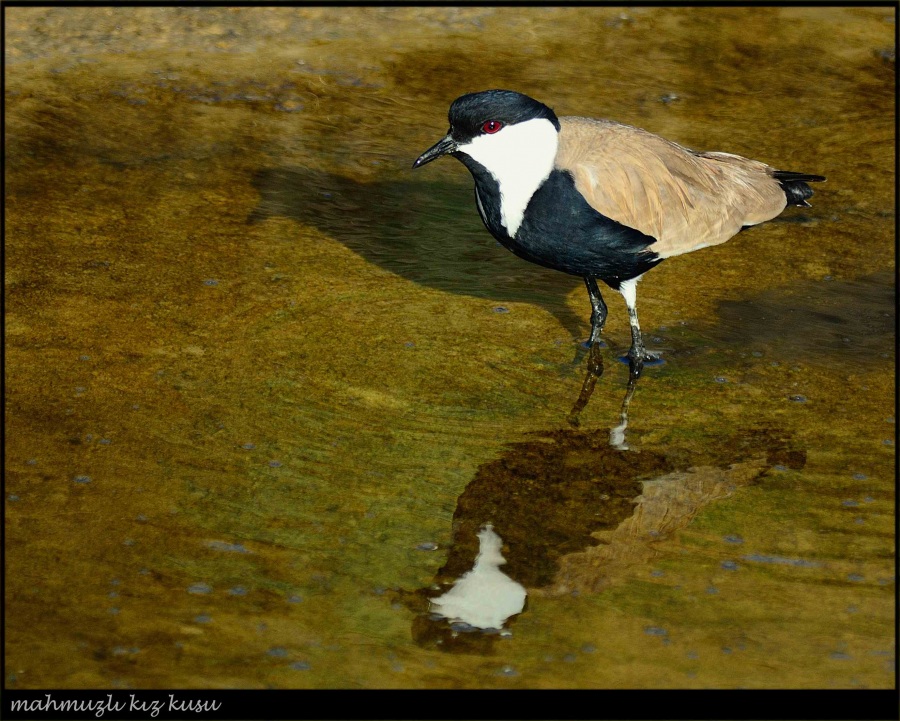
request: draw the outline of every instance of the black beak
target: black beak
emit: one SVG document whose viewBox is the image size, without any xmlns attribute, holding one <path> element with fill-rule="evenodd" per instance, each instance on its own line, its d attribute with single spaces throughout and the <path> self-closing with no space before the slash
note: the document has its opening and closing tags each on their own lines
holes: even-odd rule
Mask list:
<svg viewBox="0 0 900 721">
<path fill-rule="evenodd" d="M 446 154 L 452 153 L 457 150 L 457 144 L 449 134 L 441 140 L 423 153 L 413 164 L 413 169 L 420 167 Z"/>
</svg>

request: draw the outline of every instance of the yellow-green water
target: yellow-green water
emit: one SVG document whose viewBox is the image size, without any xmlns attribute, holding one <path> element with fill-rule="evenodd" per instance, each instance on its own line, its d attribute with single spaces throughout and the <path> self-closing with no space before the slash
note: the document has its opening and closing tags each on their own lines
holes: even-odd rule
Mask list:
<svg viewBox="0 0 900 721">
<path fill-rule="evenodd" d="M 894 26 L 892 9 L 512 8 L 328 9 L 6 8 L 6 667 L 9 688 L 177 687 L 302 688 L 892 687 L 894 680 Z M 457 94 L 505 86 L 531 94 L 564 114 L 599 116 L 635 124 L 694 148 L 744 153 L 782 168 L 826 175 L 812 202 L 721 246 L 664 262 L 641 282 L 638 305 L 648 342 L 667 362 L 645 371 L 628 406 L 627 450 L 610 446 L 626 390 L 627 367 L 615 361 L 630 341 L 624 305 L 611 293 L 604 373 L 578 417 L 569 417 L 584 382 L 589 306 L 581 281 L 524 263 L 497 245 L 479 224 L 466 169 L 450 159 L 411 173 L 412 160 L 446 131 L 446 109 Z M 476 531 L 489 522 L 504 539 L 505 571 L 527 588 L 528 602 L 503 635 L 457 632 L 428 617 L 428 597 L 472 567 Z"/>
</svg>

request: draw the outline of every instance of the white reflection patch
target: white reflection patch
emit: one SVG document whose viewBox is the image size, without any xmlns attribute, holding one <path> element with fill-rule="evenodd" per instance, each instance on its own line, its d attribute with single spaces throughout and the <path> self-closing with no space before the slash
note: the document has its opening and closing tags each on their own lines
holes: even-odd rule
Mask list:
<svg viewBox="0 0 900 721">
<path fill-rule="evenodd" d="M 483 629 L 500 629 L 508 618 L 523 611 L 527 594 L 524 587 L 499 570 L 499 566 L 507 562 L 501 554 L 502 540 L 493 530 L 489 523 L 478 533 L 479 551 L 472 569 L 458 579 L 450 590 L 441 596 L 431 600 L 431 610 L 453 622 L 463 622 L 473 627 Z"/>
</svg>

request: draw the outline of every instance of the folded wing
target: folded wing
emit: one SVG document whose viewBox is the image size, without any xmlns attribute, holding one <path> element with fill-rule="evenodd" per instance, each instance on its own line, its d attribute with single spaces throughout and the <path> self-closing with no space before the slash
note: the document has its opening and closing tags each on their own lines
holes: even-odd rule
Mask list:
<svg viewBox="0 0 900 721">
<path fill-rule="evenodd" d="M 640 129 L 608 121 L 563 116 L 556 167 L 571 173 L 579 190 L 591 206 L 604 215 L 658 240 L 649 248 L 663 258 L 725 242 L 744 227 L 772 219 L 785 209 L 788 199 L 775 174 L 775 169 L 761 162 L 719 152 L 698 153 Z"/>
</svg>

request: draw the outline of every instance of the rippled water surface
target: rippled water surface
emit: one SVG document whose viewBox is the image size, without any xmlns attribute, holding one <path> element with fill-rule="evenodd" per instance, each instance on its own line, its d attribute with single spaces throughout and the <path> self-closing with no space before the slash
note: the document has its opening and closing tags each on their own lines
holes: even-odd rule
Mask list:
<svg viewBox="0 0 900 721">
<path fill-rule="evenodd" d="M 405 9 L 6 8 L 6 664 L 9 688 L 195 687 L 519 688 L 892 687 L 894 682 L 895 291 L 894 286 L 894 19 L 892 9 L 493 8 Z M 581 281 L 525 263 L 494 243 L 477 218 L 468 172 L 452 159 L 411 172 L 412 160 L 446 131 L 446 109 L 457 94 L 505 86 L 531 94 L 563 114 L 601 116 L 635 124 L 694 148 L 742 153 L 787 169 L 827 175 L 811 202 L 717 247 L 667 261 L 644 277 L 638 298 L 648 346 L 666 359 L 628 389 L 628 367 L 616 361 L 630 343 L 625 305 L 612 293 L 599 379 L 583 347 L 590 309 Z M 506 619 L 487 632 L 472 619 Z"/>
</svg>

